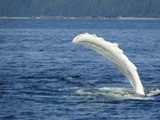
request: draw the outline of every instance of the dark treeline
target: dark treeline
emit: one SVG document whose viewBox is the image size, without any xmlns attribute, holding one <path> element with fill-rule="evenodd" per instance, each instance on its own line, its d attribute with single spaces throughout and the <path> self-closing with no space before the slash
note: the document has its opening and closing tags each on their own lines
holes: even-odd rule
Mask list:
<svg viewBox="0 0 160 120">
<path fill-rule="evenodd" d="M 23 17 L 27 16 L 31 17 L 36 16 L 64 16 L 69 17 L 67 16 L 82 17 L 88 16 L 95 17 L 101 16 L 104 17 L 115 17 L 119 16 L 128 17 L 160 17 L 160 0 L 0 0 L 0 16 L 14 16 Z"/>
</svg>

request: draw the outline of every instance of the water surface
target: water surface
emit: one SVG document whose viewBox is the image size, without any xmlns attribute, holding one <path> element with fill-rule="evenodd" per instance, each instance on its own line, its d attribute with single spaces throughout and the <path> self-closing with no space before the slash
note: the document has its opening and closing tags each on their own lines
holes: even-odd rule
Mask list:
<svg viewBox="0 0 160 120">
<path fill-rule="evenodd" d="M 160 94 L 160 84 L 159 80 L 160 76 L 160 33 L 160 21 L 136 21 L 114 20 L 0 20 L 0 119 L 5 120 L 32 119 L 45 120 L 62 120 L 98 120 L 107 119 L 111 120 L 124 119 L 134 119 L 145 120 L 149 119 L 158 120 L 160 119 Z M 146 97 L 136 97 L 133 90 L 127 79 L 110 63 L 104 58 L 89 49 L 78 46 L 72 43 L 72 39 L 77 35 L 86 32 L 91 33 L 103 38 L 111 42 L 117 42 L 119 46 L 134 64 L 137 66 L 139 74 L 147 95 Z"/>
</svg>

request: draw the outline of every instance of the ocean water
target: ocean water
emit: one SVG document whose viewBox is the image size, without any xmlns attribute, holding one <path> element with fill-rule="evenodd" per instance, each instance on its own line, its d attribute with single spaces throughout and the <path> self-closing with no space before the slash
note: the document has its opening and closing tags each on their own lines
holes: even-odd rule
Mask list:
<svg viewBox="0 0 160 120">
<path fill-rule="evenodd" d="M 117 20 L 0 20 L 0 120 L 115 120 L 119 119 L 156 120 L 160 120 L 160 21 L 154 20 L 147 21 L 143 20 L 138 21 Z M 146 96 L 137 96 L 127 79 L 123 75 L 122 73 L 103 57 L 96 53 L 88 49 L 72 43 L 73 38 L 79 34 L 87 32 L 102 37 L 111 42 L 116 42 L 133 63 L 137 66 L 139 75 L 144 86 Z"/>
</svg>

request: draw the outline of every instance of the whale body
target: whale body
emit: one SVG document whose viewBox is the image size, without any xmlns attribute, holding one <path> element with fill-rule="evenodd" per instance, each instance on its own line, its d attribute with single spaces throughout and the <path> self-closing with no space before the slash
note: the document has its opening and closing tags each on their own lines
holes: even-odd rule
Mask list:
<svg viewBox="0 0 160 120">
<path fill-rule="evenodd" d="M 100 54 L 106 58 L 118 68 L 126 77 L 130 82 L 136 93 L 141 95 L 145 95 L 144 89 L 139 76 L 137 70 L 136 66 L 130 61 L 120 48 L 119 48 L 117 43 L 112 43 L 107 41 L 102 38 L 95 36 L 97 35 L 93 35 L 86 33 L 85 34 L 81 34 L 77 36 L 73 39 L 73 42 L 79 45 L 84 46 L 93 50 Z"/>
</svg>

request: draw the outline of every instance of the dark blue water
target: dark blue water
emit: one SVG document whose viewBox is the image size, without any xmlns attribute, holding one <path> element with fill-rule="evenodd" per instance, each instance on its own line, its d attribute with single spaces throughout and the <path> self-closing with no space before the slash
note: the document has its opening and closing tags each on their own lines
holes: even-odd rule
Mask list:
<svg viewBox="0 0 160 120">
<path fill-rule="evenodd" d="M 106 20 L 0 20 L 0 119 L 3 120 L 81 120 L 115 120 L 119 119 L 158 120 L 160 119 L 160 39 L 160 21 L 128 21 Z M 119 46 L 134 64 L 137 66 L 139 74 L 145 89 L 147 96 L 140 98 L 134 95 L 127 97 L 129 96 L 124 95 L 127 91 L 131 91 L 134 94 L 134 91 L 126 78 L 109 62 L 98 54 L 88 49 L 75 45 L 71 40 L 77 35 L 86 32 L 91 33 L 104 38 L 111 42 L 117 42 Z M 101 88 L 106 88 L 106 91 L 101 91 Z M 116 94 L 111 92 L 119 92 Z"/>
</svg>

